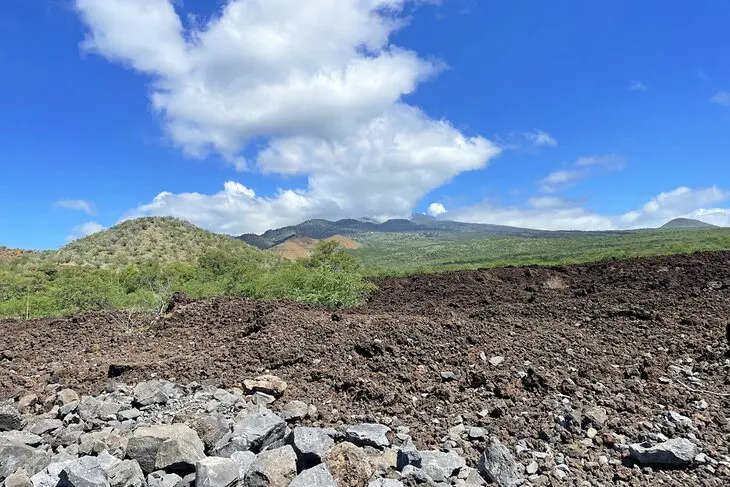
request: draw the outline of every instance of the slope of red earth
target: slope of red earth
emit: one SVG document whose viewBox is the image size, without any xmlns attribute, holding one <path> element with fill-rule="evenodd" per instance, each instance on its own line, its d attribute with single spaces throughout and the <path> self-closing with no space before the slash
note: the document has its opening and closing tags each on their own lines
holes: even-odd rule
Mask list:
<svg viewBox="0 0 730 487">
<path fill-rule="evenodd" d="M 18 397 L 30 391 L 41 393 L 48 383 L 58 381 L 81 392 L 99 392 L 113 379 L 131 383 L 153 376 L 235 387 L 247 378 L 269 371 L 290 383 L 283 401 L 296 399 L 315 404 L 322 415 L 315 423 L 330 425 L 367 420 L 386 422 L 393 416 L 411 427 L 414 438 L 421 448 L 440 448 L 459 417 L 469 426 L 483 426 L 511 447 L 524 443 L 532 450 L 560 453 L 597 485 L 730 485 L 730 430 L 730 363 L 726 330 L 730 321 L 730 251 L 547 268 L 503 268 L 383 279 L 369 302 L 359 308 L 335 312 L 287 303 L 268 303 L 226 298 L 179 303 L 153 326 L 142 326 L 124 316 L 87 315 L 61 319 L 0 323 L 0 398 Z M 631 465 L 617 443 L 634 443 L 660 435 L 692 438 L 714 462 L 682 470 L 654 472 Z M 607 420 L 592 440 L 586 438 L 586 412 L 593 407 L 606 408 Z M 482 443 L 458 439 L 456 447 L 475 460 Z M 666 421 L 668 410 L 692 419 L 690 428 Z M 108 379 L 109 365 L 122 365 L 120 378 Z M 498 367 L 489 362 L 494 357 L 505 357 Z"/>
</svg>

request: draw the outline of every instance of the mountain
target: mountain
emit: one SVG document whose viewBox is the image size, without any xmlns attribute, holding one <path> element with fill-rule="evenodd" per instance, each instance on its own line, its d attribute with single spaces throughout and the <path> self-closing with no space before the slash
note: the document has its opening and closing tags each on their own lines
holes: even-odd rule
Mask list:
<svg viewBox="0 0 730 487">
<path fill-rule="evenodd" d="M 246 254 L 253 259 L 267 259 L 266 254 L 237 239 L 209 232 L 184 221 L 170 217 L 146 217 L 123 222 L 111 228 L 74 241 L 56 251 L 53 259 L 61 263 L 110 267 L 151 260 L 162 262 L 180 262 L 193 261 L 206 251 L 219 250 Z"/>
<path fill-rule="evenodd" d="M 447 220 L 441 220 L 422 214 L 415 214 L 409 219 L 391 219 L 381 223 L 369 218 L 357 219 L 343 219 L 336 221 L 332 221 L 321 219 L 308 220 L 300 224 L 269 230 L 260 235 L 252 234 L 244 234 L 236 238 L 260 249 L 274 248 L 290 239 L 306 237 L 319 240 L 338 235 L 353 237 L 365 233 L 421 233 L 444 232 L 468 232 L 480 236 L 543 236 L 556 233 L 499 225 L 466 223 Z"/>
<path fill-rule="evenodd" d="M 664 224 L 661 228 L 668 229 L 682 229 L 705 228 L 718 228 L 717 226 L 696 219 L 680 218 L 676 218 Z"/>
</svg>

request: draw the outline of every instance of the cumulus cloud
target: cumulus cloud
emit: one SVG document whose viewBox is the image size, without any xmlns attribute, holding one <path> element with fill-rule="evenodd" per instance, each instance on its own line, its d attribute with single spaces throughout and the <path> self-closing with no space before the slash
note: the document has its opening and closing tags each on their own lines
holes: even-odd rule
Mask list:
<svg viewBox="0 0 730 487">
<path fill-rule="evenodd" d="M 503 207 L 486 202 L 471 206 L 450 211 L 451 217 L 456 220 L 479 223 L 491 223 L 548 230 L 608 230 L 658 227 L 672 219 L 681 217 L 697 219 L 720 226 L 730 226 L 730 207 L 716 206 L 720 203 L 730 201 L 730 192 L 714 187 L 694 189 L 683 187 L 659 194 L 638 209 L 617 215 L 608 215 L 588 210 L 573 201 L 556 197 L 537 197 L 529 199 L 526 205 Z"/>
<path fill-rule="evenodd" d="M 72 199 L 68 200 L 60 200 L 56 202 L 56 206 L 66 209 L 72 210 L 76 210 L 81 211 L 89 215 L 96 215 L 96 210 L 95 205 L 90 201 L 78 199 Z"/>
<path fill-rule="evenodd" d="M 614 155 L 605 155 L 603 156 L 593 156 L 581 157 L 567 169 L 553 172 L 538 182 L 541 191 L 547 193 L 554 193 L 568 188 L 572 186 L 577 182 L 590 176 L 597 171 L 615 171 L 623 168 L 625 163 L 622 157 Z"/>
<path fill-rule="evenodd" d="M 443 215 L 447 213 L 447 210 L 442 203 L 433 203 L 431 204 L 430 204 L 427 210 L 428 214 L 434 217 L 438 217 Z"/>
<path fill-rule="evenodd" d="M 634 91 L 648 91 L 648 86 L 642 82 L 638 80 L 632 80 L 629 86 L 629 90 Z"/>
<path fill-rule="evenodd" d="M 724 91 L 718 91 L 710 100 L 711 102 L 717 104 L 725 106 L 730 106 L 730 92 Z"/>
<path fill-rule="evenodd" d="M 259 195 L 240 183 L 228 182 L 221 192 L 210 195 L 161 193 L 151 202 L 131 211 L 131 215 L 177 215 L 209 229 L 231 233 L 263 230 L 307 218 L 365 215 L 381 218 L 409 215 L 423 196 L 462 172 L 484 168 L 501 150 L 484 137 L 464 135 L 445 120 L 433 120 L 417 108 L 404 104 L 401 97 L 414 91 L 420 82 L 439 71 L 441 64 L 394 45 L 389 37 L 405 24 L 404 7 L 424 0 L 229 0 L 215 17 L 184 23 L 170 0 L 76 0 L 76 7 L 88 29 L 82 48 L 151 77 L 150 98 L 152 106 L 161 116 L 168 134 L 187 154 L 201 157 L 213 152 L 221 154 L 238 169 L 307 177 L 306 187 L 281 189 L 273 195 Z M 265 142 L 262 148 L 245 159 L 242 152 L 252 140 Z"/>
<path fill-rule="evenodd" d="M 67 238 L 67 241 L 72 241 L 101 231 L 106 228 L 97 222 L 93 221 L 87 222 L 73 227 L 71 233 Z"/>
</svg>

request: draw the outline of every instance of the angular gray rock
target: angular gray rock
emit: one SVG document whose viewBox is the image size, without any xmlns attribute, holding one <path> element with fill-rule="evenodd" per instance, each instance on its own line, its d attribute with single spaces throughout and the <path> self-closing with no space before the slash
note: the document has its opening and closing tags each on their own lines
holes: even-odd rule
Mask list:
<svg viewBox="0 0 730 487">
<path fill-rule="evenodd" d="M 19 471 L 18 473 L 12 474 L 6 478 L 4 483 L 4 487 L 33 487 L 30 477 L 23 471 Z"/>
<path fill-rule="evenodd" d="M 205 446 L 206 451 L 212 451 L 220 440 L 231 431 L 225 416 L 216 413 L 210 414 L 201 414 L 186 422 L 193 430 L 195 430 L 203 442 Z"/>
<path fill-rule="evenodd" d="M 196 487 L 228 487 L 236 483 L 239 478 L 239 473 L 238 464 L 233 460 L 229 458 L 215 457 L 209 457 L 199 461 L 196 465 Z"/>
<path fill-rule="evenodd" d="M 192 444 L 197 451 L 204 452 L 204 444 L 193 430 L 185 424 L 176 423 L 169 425 L 156 425 L 149 427 L 137 428 L 129 439 L 126 451 L 126 454 L 129 459 L 137 460 L 140 466 L 145 473 L 150 473 L 155 470 L 156 458 L 161 445 L 167 440 L 172 439 L 177 439 L 185 441 Z"/>
<path fill-rule="evenodd" d="M 67 405 L 74 402 L 80 402 L 80 398 L 78 394 L 74 390 L 70 389 L 63 389 L 57 393 L 57 397 L 56 398 L 57 402 L 61 405 Z"/>
<path fill-rule="evenodd" d="M 234 424 L 232 435 L 234 437 L 243 437 L 247 439 L 249 443 L 248 449 L 256 453 L 261 451 L 275 442 L 284 438 L 288 424 L 278 416 L 271 412 L 264 412 L 262 413 L 254 413 L 246 415 L 243 419 Z"/>
<path fill-rule="evenodd" d="M 179 396 L 174 384 L 163 380 L 150 380 L 152 381 L 141 382 L 134 387 L 133 392 L 134 402 L 139 405 L 144 406 L 155 404 L 165 404 L 172 398 Z"/>
<path fill-rule="evenodd" d="M 280 413 L 280 417 L 286 421 L 293 421 L 305 418 L 308 414 L 309 410 L 309 406 L 304 402 L 295 400 L 286 404 L 282 409 Z"/>
<path fill-rule="evenodd" d="M 70 463 L 63 469 L 60 475 L 61 485 L 72 487 L 110 487 L 109 481 L 98 459 L 94 457 L 83 457 Z"/>
<path fill-rule="evenodd" d="M 297 472 L 296 465 L 297 458 L 293 448 L 289 445 L 272 450 L 267 450 L 257 455 L 245 477 L 243 483 L 244 487 L 287 487 L 291 481 L 295 478 Z"/>
<path fill-rule="evenodd" d="M 247 451 L 238 451 L 233 453 L 230 457 L 237 465 L 238 470 L 239 474 L 239 479 L 243 479 L 245 475 L 249 470 L 251 465 L 257 456 L 253 452 Z"/>
<path fill-rule="evenodd" d="M 148 487 L 176 487 L 183 479 L 178 475 L 174 473 L 170 474 L 163 472 L 152 472 L 147 476 Z"/>
<path fill-rule="evenodd" d="M 335 443 L 325 430 L 319 428 L 303 427 L 298 427 L 293 430 L 292 439 L 293 446 L 298 458 L 298 466 L 300 470 L 306 469 L 323 462 L 328 451 L 334 447 Z"/>
<path fill-rule="evenodd" d="M 63 421 L 56 419 L 48 419 L 40 418 L 32 421 L 26 426 L 25 431 L 34 434 L 39 435 L 56 430 L 63 427 Z"/>
<path fill-rule="evenodd" d="M 0 405 L 0 431 L 8 431 L 21 429 L 22 424 L 22 416 L 19 410 L 9 403 L 4 405 Z"/>
<path fill-rule="evenodd" d="M 48 455 L 44 452 L 20 443 L 8 443 L 4 444 L 0 444 L 0 479 L 8 476 L 14 473 L 20 468 L 24 468 L 27 474 L 34 475 L 48 465 L 49 461 Z"/>
<path fill-rule="evenodd" d="M 516 462 L 514 458 L 506 447 L 496 438 L 490 438 L 486 445 L 486 447 L 477 464 L 478 471 L 484 476 L 500 487 L 513 487 L 521 484 L 522 478 Z"/>
<path fill-rule="evenodd" d="M 434 486 L 434 480 L 423 470 L 419 468 L 415 467 L 411 465 L 407 465 L 401 472 L 402 478 L 407 479 L 411 479 L 417 484 L 425 484 L 429 486 Z"/>
<path fill-rule="evenodd" d="M 586 410 L 584 414 L 583 425 L 584 428 L 587 428 L 591 426 L 595 427 L 596 429 L 600 429 L 604 427 L 608 419 L 607 412 L 605 408 L 601 407 L 593 407 Z"/>
<path fill-rule="evenodd" d="M 398 450 L 397 454 L 397 458 L 396 465 L 398 471 L 402 471 L 406 466 L 411 465 L 417 468 L 422 468 L 422 457 L 420 452 L 414 449 L 409 449 L 403 448 Z"/>
<path fill-rule="evenodd" d="M 345 435 L 346 440 L 358 446 L 369 446 L 381 449 L 390 446 L 390 441 L 387 435 L 391 430 L 388 426 L 372 423 L 363 423 L 347 428 Z"/>
<path fill-rule="evenodd" d="M 203 449 L 194 443 L 189 441 L 175 438 L 171 438 L 163 442 L 158 449 L 155 460 L 155 469 L 177 474 L 183 476 L 195 471 L 195 465 L 205 457 Z"/>
<path fill-rule="evenodd" d="M 368 483 L 368 487 L 402 487 L 405 485 L 401 481 L 393 479 L 376 479 Z"/>
<path fill-rule="evenodd" d="M 689 440 L 682 438 L 674 438 L 652 446 L 649 444 L 633 444 L 629 446 L 629 452 L 631 457 L 641 465 L 657 467 L 684 467 L 690 465 L 698 452 L 697 446 Z"/>
<path fill-rule="evenodd" d="M 321 464 L 301 472 L 289 485 L 289 487 L 338 487 L 337 483 L 328 469 L 325 464 Z"/>
<path fill-rule="evenodd" d="M 0 444 L 5 443 L 21 443 L 26 445 L 33 446 L 39 445 L 42 441 L 41 436 L 29 432 L 13 430 L 0 433 Z"/>
<path fill-rule="evenodd" d="M 436 482 L 444 482 L 451 477 L 457 474 L 460 469 L 466 465 L 465 459 L 459 456 L 456 452 L 450 451 L 446 453 L 439 451 L 421 451 L 421 456 L 422 470 Z"/>
<path fill-rule="evenodd" d="M 142 487 L 146 486 L 146 483 L 143 471 L 136 460 L 125 460 L 106 471 L 108 476 L 111 487 Z"/>
</svg>

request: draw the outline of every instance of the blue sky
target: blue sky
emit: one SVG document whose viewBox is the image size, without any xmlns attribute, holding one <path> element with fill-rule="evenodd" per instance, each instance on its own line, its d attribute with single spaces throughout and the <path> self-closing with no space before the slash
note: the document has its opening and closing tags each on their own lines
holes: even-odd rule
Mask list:
<svg viewBox="0 0 730 487">
<path fill-rule="evenodd" d="M 214 231 L 236 234 L 261 231 L 315 217 L 402 217 L 419 210 L 445 218 L 543 228 L 600 229 L 656 226 L 673 217 L 688 216 L 730 226 L 730 58 L 729 3 L 721 1 L 522 1 L 448 0 L 424 2 L 401 0 L 236 0 L 212 2 L 199 0 L 5 0 L 0 7 L 0 246 L 49 249 L 132 216 L 175 215 Z"/>
</svg>

